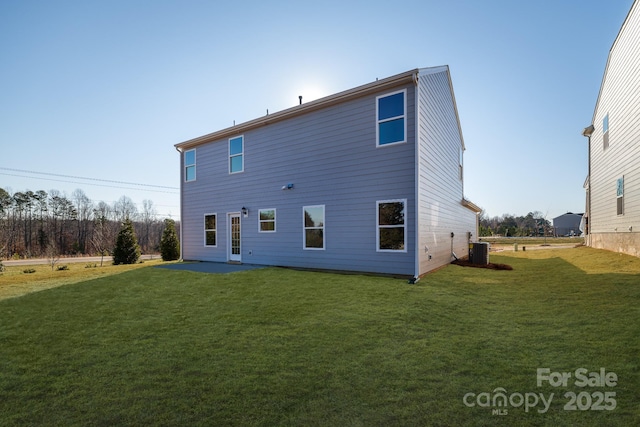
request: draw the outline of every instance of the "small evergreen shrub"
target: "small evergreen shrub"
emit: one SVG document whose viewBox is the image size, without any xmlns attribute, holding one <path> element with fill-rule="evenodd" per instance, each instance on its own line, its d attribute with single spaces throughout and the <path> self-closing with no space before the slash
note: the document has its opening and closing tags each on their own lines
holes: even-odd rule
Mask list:
<svg viewBox="0 0 640 427">
<path fill-rule="evenodd" d="M 56 268 L 57 271 L 68 271 L 69 269 L 70 268 L 66 265 L 61 265 Z"/>
<path fill-rule="evenodd" d="M 175 227 L 175 221 L 171 219 L 165 219 L 164 222 L 165 227 L 161 238 L 160 249 L 161 256 L 163 261 L 170 261 L 179 259 L 180 254 L 179 239 L 178 239 Z"/>
<path fill-rule="evenodd" d="M 28 274 L 35 273 L 36 271 L 36 270 L 32 268 L 28 268 L 28 269 L 23 270 L 23 273 Z"/>
<path fill-rule="evenodd" d="M 137 238 L 134 231 L 132 222 L 128 219 L 126 219 L 117 237 L 116 245 L 113 251 L 113 265 L 128 264 L 134 264 L 138 262 L 141 254 L 140 248 L 137 242 Z"/>
</svg>

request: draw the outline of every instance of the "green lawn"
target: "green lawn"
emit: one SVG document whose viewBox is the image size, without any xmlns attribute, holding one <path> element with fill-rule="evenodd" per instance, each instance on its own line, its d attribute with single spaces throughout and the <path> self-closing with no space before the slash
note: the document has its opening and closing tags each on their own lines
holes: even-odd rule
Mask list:
<svg viewBox="0 0 640 427">
<path fill-rule="evenodd" d="M 512 272 L 448 266 L 411 285 L 401 279 L 295 271 L 273 268 L 223 275 L 211 275 L 145 267 L 115 275 L 76 283 L 0 301 L 0 425 L 168 425 L 357 426 L 472 425 L 627 426 L 640 424 L 640 259 L 587 248 L 491 254 L 491 262 L 513 265 Z M 615 387 L 578 387 L 574 375 L 580 367 L 594 373 L 602 368 L 617 375 Z M 537 385 L 537 368 L 573 374 L 566 386 Z M 479 406 L 500 387 L 513 402 L 513 406 Z M 517 406 L 520 396 L 533 400 L 533 393 L 554 397 L 546 413 L 541 401 L 534 407 Z M 564 410 L 572 392 L 579 397 L 577 410 Z M 492 415 L 492 409 L 507 410 L 507 415 Z"/>
</svg>

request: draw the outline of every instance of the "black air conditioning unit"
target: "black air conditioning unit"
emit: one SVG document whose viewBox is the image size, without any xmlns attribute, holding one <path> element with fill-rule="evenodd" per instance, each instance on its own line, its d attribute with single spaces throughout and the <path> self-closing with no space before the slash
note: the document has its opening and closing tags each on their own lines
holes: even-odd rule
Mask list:
<svg viewBox="0 0 640 427">
<path fill-rule="evenodd" d="M 472 264 L 485 265 L 489 264 L 489 243 L 481 242 L 477 243 L 472 243 L 470 253 L 470 261 Z"/>
</svg>

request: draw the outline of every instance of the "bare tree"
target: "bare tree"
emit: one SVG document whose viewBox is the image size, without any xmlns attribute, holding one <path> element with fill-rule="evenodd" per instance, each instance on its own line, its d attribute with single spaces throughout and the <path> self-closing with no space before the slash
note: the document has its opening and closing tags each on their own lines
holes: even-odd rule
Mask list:
<svg viewBox="0 0 640 427">
<path fill-rule="evenodd" d="M 101 255 L 101 259 L 100 266 L 102 266 L 104 256 L 108 254 L 110 249 L 114 246 L 113 238 L 114 234 L 113 227 L 113 222 L 111 219 L 112 211 L 108 204 L 104 202 L 99 202 L 97 206 L 93 211 L 93 231 L 91 239 L 91 243 L 94 250 Z"/>
<path fill-rule="evenodd" d="M 121 223 L 127 220 L 135 221 L 137 218 L 137 208 L 134 202 L 128 197 L 123 195 L 119 200 L 114 203 L 113 210 L 115 217 L 114 219 L 119 223 Z"/>
<path fill-rule="evenodd" d="M 58 250 L 64 253 L 69 250 L 67 243 L 70 236 L 68 235 L 70 224 L 73 221 L 77 219 L 77 212 L 75 207 L 69 199 L 56 190 L 51 190 L 50 193 L 51 197 L 49 202 L 51 215 L 53 220 L 53 236 L 57 236 L 58 244 Z"/>
<path fill-rule="evenodd" d="M 54 238 L 54 240 L 50 241 L 46 249 L 46 254 L 48 262 L 48 265 L 50 265 L 52 270 L 53 271 L 56 264 L 59 262 L 60 258 L 60 253 Z"/>
<path fill-rule="evenodd" d="M 93 206 L 93 202 L 89 198 L 81 189 L 77 189 L 72 193 L 72 197 L 75 203 L 75 208 L 77 212 L 77 236 L 76 234 L 77 242 L 77 249 L 82 253 L 86 253 L 87 249 L 87 242 L 89 238 L 89 232 L 91 224 L 91 218 Z"/>
<path fill-rule="evenodd" d="M 38 245 L 39 249 L 39 253 L 42 254 L 45 252 L 48 242 L 48 236 L 45 230 L 46 219 L 45 215 L 48 211 L 47 201 L 48 195 L 46 191 L 40 190 L 34 194 L 36 219 L 38 223 L 37 230 L 37 234 L 36 241 Z"/>
<path fill-rule="evenodd" d="M 151 200 L 146 200 L 146 198 L 143 202 L 143 209 L 139 217 L 142 226 L 139 235 L 140 236 L 138 242 L 142 249 L 144 253 L 149 253 L 152 248 L 150 248 L 151 234 L 152 227 L 156 219 L 157 212 Z"/>
</svg>

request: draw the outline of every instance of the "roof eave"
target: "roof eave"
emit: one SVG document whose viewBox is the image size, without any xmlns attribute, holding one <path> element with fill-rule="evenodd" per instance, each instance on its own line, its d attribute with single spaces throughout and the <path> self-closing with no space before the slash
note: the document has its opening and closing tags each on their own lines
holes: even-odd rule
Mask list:
<svg viewBox="0 0 640 427">
<path fill-rule="evenodd" d="M 467 208 L 471 210 L 476 213 L 480 213 L 484 210 L 472 202 L 465 198 L 463 198 L 461 202 L 462 205 Z"/>
</svg>

